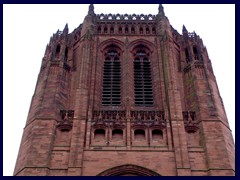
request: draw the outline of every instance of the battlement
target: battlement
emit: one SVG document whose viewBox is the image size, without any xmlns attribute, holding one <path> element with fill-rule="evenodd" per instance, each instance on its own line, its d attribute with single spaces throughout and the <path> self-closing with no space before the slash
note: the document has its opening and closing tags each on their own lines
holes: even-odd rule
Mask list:
<svg viewBox="0 0 240 180">
<path fill-rule="evenodd" d="M 149 21 L 147 22 L 151 21 L 155 21 L 156 17 L 156 15 L 152 15 L 152 14 L 147 15 L 139 14 L 141 15 L 131 14 L 133 15 L 126 14 L 122 15 L 124 14 L 113 14 L 109 13 L 111 14 L 97 14 L 96 16 L 98 21 L 117 21 L 115 20 L 124 21 Z"/>
</svg>

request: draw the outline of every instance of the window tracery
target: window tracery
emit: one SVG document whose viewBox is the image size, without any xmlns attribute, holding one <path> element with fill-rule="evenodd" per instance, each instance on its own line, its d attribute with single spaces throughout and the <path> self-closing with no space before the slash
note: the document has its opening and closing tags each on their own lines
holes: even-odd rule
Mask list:
<svg viewBox="0 0 240 180">
<path fill-rule="evenodd" d="M 145 47 L 141 45 L 137 47 L 134 54 L 134 83 L 135 101 L 135 105 L 138 106 L 152 106 L 153 104 L 153 96 L 152 85 L 151 70 L 149 58 L 149 53 L 146 47 Z"/>
<path fill-rule="evenodd" d="M 102 100 L 102 105 L 107 106 L 117 106 L 121 104 L 121 72 L 120 55 L 118 47 L 114 45 L 112 45 L 108 47 L 106 53 L 104 54 L 105 58 L 104 65 L 103 81 Z"/>
</svg>

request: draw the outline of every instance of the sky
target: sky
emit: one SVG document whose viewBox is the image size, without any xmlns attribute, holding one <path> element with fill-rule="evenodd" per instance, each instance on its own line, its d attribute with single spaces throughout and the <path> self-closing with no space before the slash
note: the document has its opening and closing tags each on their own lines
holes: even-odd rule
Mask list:
<svg viewBox="0 0 240 180">
<path fill-rule="evenodd" d="M 26 122 L 32 96 L 34 92 L 37 79 L 45 49 L 53 33 L 64 28 L 65 24 L 68 23 L 69 34 L 82 23 L 88 11 L 88 4 L 62 5 L 30 5 L 20 4 L 16 5 L 10 4 L 4 4 L 3 7 L 3 176 L 12 176 L 14 169 L 24 127 Z M 195 31 L 203 40 L 204 45 L 207 47 L 209 58 L 211 59 L 213 68 L 218 84 L 219 91 L 223 100 L 229 123 L 235 141 L 235 5 L 197 4 L 193 5 L 181 4 L 163 4 L 165 14 L 168 18 L 172 26 L 181 34 L 183 23 L 189 32 Z M 95 14 L 105 13 L 120 14 L 158 14 L 158 4 L 114 4 L 110 5 L 102 4 L 95 4 Z"/>
</svg>

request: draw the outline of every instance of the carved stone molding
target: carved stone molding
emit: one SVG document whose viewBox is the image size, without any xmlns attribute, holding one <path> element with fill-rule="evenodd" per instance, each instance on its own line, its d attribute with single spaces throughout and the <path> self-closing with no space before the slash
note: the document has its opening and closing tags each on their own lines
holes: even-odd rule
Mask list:
<svg viewBox="0 0 240 180">
<path fill-rule="evenodd" d="M 196 116 L 194 111 L 183 111 L 182 114 L 183 114 L 183 118 L 186 132 L 191 133 L 192 133 L 196 132 L 199 128 L 198 122 L 196 120 Z"/>
<path fill-rule="evenodd" d="M 126 111 L 93 111 L 92 123 L 92 127 L 96 129 L 99 128 L 106 128 L 108 127 L 114 129 L 123 129 L 125 127 L 126 117 Z"/>
<path fill-rule="evenodd" d="M 131 120 L 131 127 L 134 129 L 139 129 L 137 128 L 143 129 L 148 128 L 146 127 L 153 129 L 164 129 L 166 126 L 166 121 L 164 115 L 164 111 L 132 111 L 130 112 Z"/>
<path fill-rule="evenodd" d="M 203 62 L 199 61 L 195 61 L 194 64 L 195 68 L 202 69 L 204 69 L 204 65 Z"/>
<path fill-rule="evenodd" d="M 58 121 L 57 128 L 61 131 L 70 131 L 72 128 L 72 122 L 74 115 L 74 110 L 60 110 L 60 113 L 61 119 L 62 120 Z"/>
<path fill-rule="evenodd" d="M 189 64 L 188 63 L 184 69 L 183 68 L 184 73 L 188 73 L 191 69 L 191 65 Z"/>
</svg>

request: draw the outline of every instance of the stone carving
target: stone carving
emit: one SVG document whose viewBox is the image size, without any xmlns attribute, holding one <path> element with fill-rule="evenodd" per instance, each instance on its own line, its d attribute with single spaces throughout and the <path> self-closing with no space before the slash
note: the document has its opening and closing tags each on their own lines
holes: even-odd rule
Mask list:
<svg viewBox="0 0 240 180">
<path fill-rule="evenodd" d="M 196 120 L 196 116 L 194 111 L 183 111 L 182 114 L 183 114 L 183 118 L 186 132 L 191 133 L 192 133 L 196 132 L 199 128 L 198 122 Z"/>
<path fill-rule="evenodd" d="M 134 129 L 143 129 L 147 128 L 158 129 L 163 129 L 166 127 L 166 123 L 164 111 L 132 111 L 130 112 L 131 122 L 131 127 Z"/>
<path fill-rule="evenodd" d="M 93 111 L 92 123 L 92 127 L 96 128 L 94 129 L 101 128 L 106 128 L 108 127 L 114 129 L 123 129 L 125 127 L 126 115 L 126 111 L 116 111 L 112 110 L 114 111 Z"/>
<path fill-rule="evenodd" d="M 150 21 L 148 20 L 152 21 L 156 19 L 156 15 L 150 15 L 152 14 L 146 15 L 142 15 L 144 14 L 139 15 L 133 14 L 134 15 L 123 14 L 125 15 L 115 14 L 117 15 L 113 14 L 98 14 L 97 15 L 96 14 L 97 20 L 106 21 L 106 20 L 110 21 L 114 20 L 118 20 L 131 21 L 131 20 L 136 21 L 134 20 L 139 21 L 143 21 L 141 20 Z"/>
<path fill-rule="evenodd" d="M 62 131 L 70 131 L 72 128 L 72 122 L 74 115 L 74 111 L 72 110 L 60 110 L 60 113 L 61 119 L 62 120 L 58 121 L 57 128 Z"/>
</svg>

